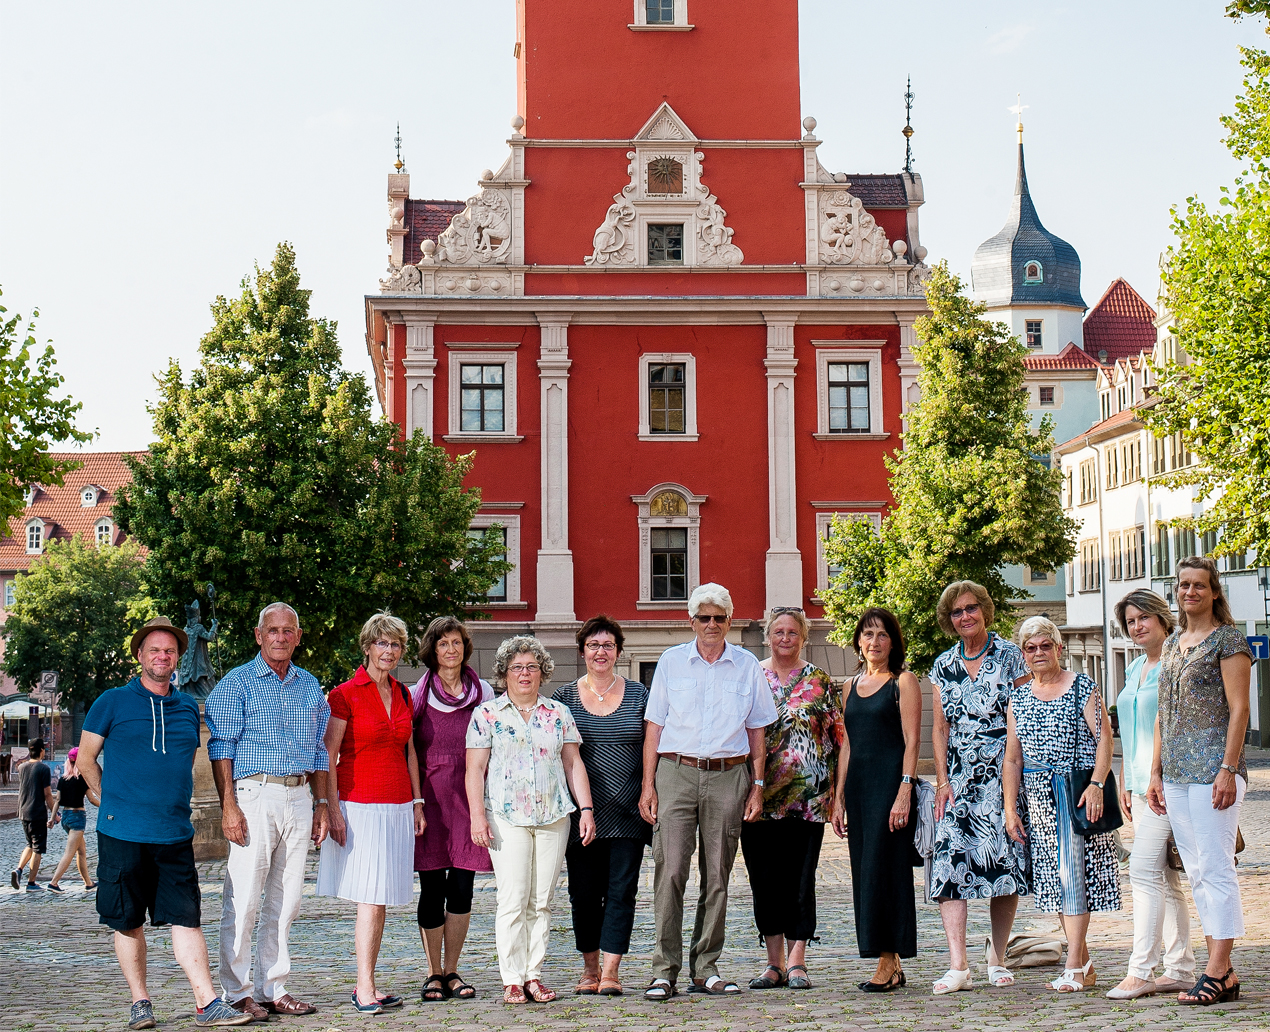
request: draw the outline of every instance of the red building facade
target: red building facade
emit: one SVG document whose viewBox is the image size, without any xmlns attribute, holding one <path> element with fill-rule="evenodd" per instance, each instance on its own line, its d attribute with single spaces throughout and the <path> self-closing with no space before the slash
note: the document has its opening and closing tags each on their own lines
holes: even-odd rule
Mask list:
<svg viewBox="0 0 1270 1032">
<path fill-rule="evenodd" d="M 483 491 L 479 526 L 504 535 L 515 570 L 491 595 L 482 646 L 524 628 L 540 635 L 568 665 L 577 622 L 603 611 L 624 622 L 631 676 L 685 634 L 687 596 L 700 581 L 717 580 L 733 592 L 738 638 L 757 645 L 756 624 L 773 605 L 802 605 L 824 639 L 818 595 L 827 575 L 820 546 L 835 512 L 877 518 L 890 500 L 883 456 L 900 445 L 901 407 L 916 389 L 911 344 L 927 269 L 918 235 L 919 176 L 831 174 L 818 162 L 814 120 L 800 115 L 797 4 L 733 0 L 518 0 L 518 107 L 503 167 L 484 172 L 467 203 L 411 199 L 409 175 L 389 175 L 391 265 L 378 293 L 366 297 L 368 346 L 384 411 L 408 433 L 420 428 L 454 453 L 477 451 L 471 483 Z"/>
</svg>

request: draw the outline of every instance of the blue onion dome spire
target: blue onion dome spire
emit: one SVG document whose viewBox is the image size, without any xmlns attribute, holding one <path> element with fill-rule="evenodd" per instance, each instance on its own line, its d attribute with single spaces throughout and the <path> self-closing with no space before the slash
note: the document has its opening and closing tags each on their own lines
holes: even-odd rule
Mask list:
<svg viewBox="0 0 1270 1032">
<path fill-rule="evenodd" d="M 1068 243 L 1045 229 L 1038 216 L 1027 185 L 1021 121 L 1019 125 L 1017 177 L 1010 216 L 1003 229 L 976 249 L 971 269 L 972 287 L 975 298 L 994 308 L 1019 304 L 1046 305 L 1086 309 L 1080 290 L 1080 259 L 1075 249 Z"/>
</svg>

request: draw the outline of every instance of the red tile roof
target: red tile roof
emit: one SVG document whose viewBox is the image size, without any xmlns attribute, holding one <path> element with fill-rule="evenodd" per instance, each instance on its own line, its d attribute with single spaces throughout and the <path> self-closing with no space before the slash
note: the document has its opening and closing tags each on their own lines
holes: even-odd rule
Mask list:
<svg viewBox="0 0 1270 1032">
<path fill-rule="evenodd" d="M 452 218 L 465 209 L 466 202 L 460 201 L 407 199 L 405 222 L 407 230 L 403 248 L 404 261 L 408 264 L 415 264 L 423 257 L 421 247 L 425 239 L 435 240 L 448 227 Z"/>
<path fill-rule="evenodd" d="M 1156 343 L 1155 311 L 1122 277 L 1112 283 L 1099 301 L 1088 314 L 1083 323 L 1084 350 L 1095 358 L 1105 349 L 1107 362 L 1138 355 L 1143 351 L 1151 351 Z"/>
<path fill-rule="evenodd" d="M 68 458 L 82 462 L 81 468 L 67 475 L 63 487 L 37 487 L 31 504 L 10 522 L 9 535 L 0 539 L 0 575 L 27 570 L 35 556 L 26 552 L 26 526 L 34 518 L 43 519 L 45 540 L 68 540 L 77 532 L 93 539 L 97 522 L 105 517 L 112 520 L 112 542 L 117 543 L 124 538 L 114 523 L 111 511 L 120 487 L 130 482 L 131 474 L 123 460 L 125 454 L 143 455 L 143 452 L 74 452 L 54 454 L 57 459 Z M 85 507 L 81 498 L 82 489 L 90 484 L 100 489 L 94 506 Z"/>
<path fill-rule="evenodd" d="M 1071 341 L 1058 355 L 1031 354 L 1024 357 L 1025 368 L 1030 371 L 1095 370 L 1101 367 L 1099 363 L 1086 352 L 1077 346 Z"/>
<path fill-rule="evenodd" d="M 1138 414 L 1135 408 L 1127 408 L 1100 422 L 1073 438 L 1056 446 L 1055 450 L 1059 452 L 1070 451 L 1072 446 L 1083 447 L 1086 438 L 1096 438 L 1108 431 L 1115 429 L 1138 419 Z"/>
</svg>

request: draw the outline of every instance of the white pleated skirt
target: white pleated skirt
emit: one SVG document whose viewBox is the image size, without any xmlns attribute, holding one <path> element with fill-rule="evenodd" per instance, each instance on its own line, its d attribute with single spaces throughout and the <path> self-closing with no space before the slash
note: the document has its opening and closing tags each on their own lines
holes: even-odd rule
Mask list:
<svg viewBox="0 0 1270 1032">
<path fill-rule="evenodd" d="M 415 842 L 412 804 L 370 804 L 340 801 L 339 805 L 347 830 L 344 847 L 329 836 L 322 842 L 316 894 L 362 903 L 382 905 L 401 905 L 411 902 L 413 895 L 413 865 Z"/>
</svg>

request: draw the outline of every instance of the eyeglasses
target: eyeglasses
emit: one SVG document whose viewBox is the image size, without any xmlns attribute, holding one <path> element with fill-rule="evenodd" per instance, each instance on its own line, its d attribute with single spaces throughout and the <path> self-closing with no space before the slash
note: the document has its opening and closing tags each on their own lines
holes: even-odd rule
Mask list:
<svg viewBox="0 0 1270 1032">
<path fill-rule="evenodd" d="M 588 641 L 584 646 L 586 651 L 594 653 L 599 652 L 616 652 L 617 646 L 615 642 L 610 641 L 606 642 Z"/>
<path fill-rule="evenodd" d="M 964 615 L 975 615 L 979 613 L 982 607 L 977 603 L 973 603 L 961 608 L 953 609 L 950 614 L 951 619 L 959 619 Z"/>
<path fill-rule="evenodd" d="M 706 624 L 712 623 L 721 626 L 727 622 L 729 617 L 720 613 L 719 615 L 699 615 L 692 618 L 694 620 Z"/>
<path fill-rule="evenodd" d="M 508 673 L 515 675 L 523 673 L 532 673 L 537 672 L 541 669 L 540 665 L 536 663 L 530 664 L 518 664 L 508 667 Z"/>
<path fill-rule="evenodd" d="M 377 640 L 373 642 L 374 647 L 382 651 L 400 651 L 403 647 L 401 643 L 393 641 L 381 640 Z"/>
<path fill-rule="evenodd" d="M 1029 643 L 1024 645 L 1022 650 L 1025 654 L 1030 655 L 1042 652 L 1050 652 L 1054 651 L 1055 646 L 1052 641 L 1043 641 L 1039 643 Z"/>
<path fill-rule="evenodd" d="M 800 607 L 784 606 L 770 608 L 769 614 L 774 617 L 783 614 L 798 613 L 804 613 L 804 609 Z"/>
</svg>

